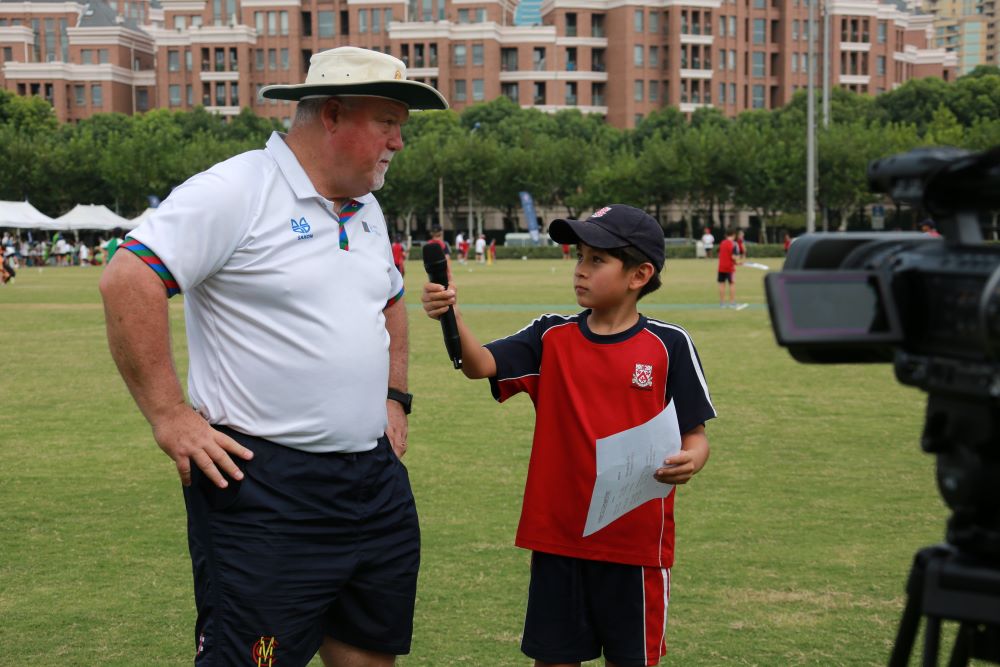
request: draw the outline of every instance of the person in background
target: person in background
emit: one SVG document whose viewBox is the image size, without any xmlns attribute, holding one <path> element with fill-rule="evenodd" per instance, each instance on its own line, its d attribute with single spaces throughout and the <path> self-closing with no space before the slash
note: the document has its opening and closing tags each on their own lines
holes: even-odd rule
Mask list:
<svg viewBox="0 0 1000 667">
<path fill-rule="evenodd" d="M 104 257 L 103 261 L 106 267 L 119 247 L 124 241 L 122 237 L 123 232 L 121 228 L 116 228 L 112 231 L 111 238 L 100 245 L 103 252 Z"/>
<path fill-rule="evenodd" d="M 926 235 L 937 238 L 941 238 L 941 235 L 936 229 L 935 223 L 932 219 L 928 218 L 923 220 L 920 224 L 920 228 L 922 232 Z"/>
<path fill-rule="evenodd" d="M 431 230 L 431 238 L 427 243 L 435 244 L 440 246 L 445 256 L 450 258 L 451 253 L 451 249 L 448 243 L 444 240 L 443 233 L 443 229 L 438 225 L 434 225 Z"/>
<path fill-rule="evenodd" d="M 736 266 L 742 261 L 736 244 L 737 232 L 729 227 L 725 232 L 725 237 L 720 246 L 718 257 L 717 281 L 719 288 L 720 307 L 736 308 L 735 296 L 736 292 L 735 283 L 735 276 Z M 727 304 L 726 300 L 726 287 L 728 283 L 729 300 Z"/>
<path fill-rule="evenodd" d="M 485 263 L 486 241 L 485 235 L 480 234 L 476 240 L 475 245 L 475 254 L 477 263 Z"/>
<path fill-rule="evenodd" d="M 173 460 L 183 486 L 198 613 L 193 634 L 196 667 L 255 664 L 305 667 L 318 651 L 326 666 L 388 667 L 410 650 L 420 548 L 416 507 L 402 456 L 406 452 L 411 395 L 407 392 L 408 332 L 403 279 L 394 265 L 388 226 L 373 192 L 382 187 L 392 159 L 403 147 L 402 128 L 412 109 L 447 109 L 447 101 L 431 86 L 407 79 L 405 63 L 387 54 L 350 46 L 313 54 L 305 83 L 262 87 L 262 98 L 299 101 L 288 134 L 274 132 L 263 149 L 239 154 L 183 182 L 129 237 L 104 271 L 101 286 L 111 353 L 157 444 Z M 183 292 L 189 356 L 187 403 L 170 351 L 168 297 Z"/>
<path fill-rule="evenodd" d="M 714 248 L 715 238 L 709 227 L 705 227 L 703 235 L 701 240 L 702 240 L 703 245 L 707 258 L 711 258 Z"/>
<path fill-rule="evenodd" d="M 393 262 L 395 267 L 399 272 L 400 274 L 405 276 L 405 269 L 406 249 L 403 244 L 401 236 L 397 234 L 391 247 L 392 248 Z"/>
</svg>

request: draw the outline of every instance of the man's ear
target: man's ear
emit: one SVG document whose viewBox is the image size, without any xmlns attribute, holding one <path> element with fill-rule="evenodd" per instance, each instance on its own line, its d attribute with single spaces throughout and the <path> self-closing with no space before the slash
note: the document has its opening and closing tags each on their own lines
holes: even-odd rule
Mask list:
<svg viewBox="0 0 1000 667">
<path fill-rule="evenodd" d="M 632 274 L 629 283 L 629 288 L 639 292 L 642 288 L 647 284 L 654 274 L 655 270 L 651 262 L 645 262 L 632 269 Z"/>
<path fill-rule="evenodd" d="M 332 97 L 324 103 L 321 112 L 321 118 L 325 129 L 330 132 L 336 131 L 337 126 L 343 121 L 344 107 L 343 101 L 336 97 Z"/>
</svg>

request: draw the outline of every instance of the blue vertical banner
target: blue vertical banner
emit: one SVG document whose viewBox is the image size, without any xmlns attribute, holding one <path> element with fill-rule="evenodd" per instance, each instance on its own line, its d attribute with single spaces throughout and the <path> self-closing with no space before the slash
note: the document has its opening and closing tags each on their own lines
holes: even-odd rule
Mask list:
<svg viewBox="0 0 1000 667">
<path fill-rule="evenodd" d="M 526 219 L 528 228 L 533 244 L 537 245 L 539 242 L 539 231 L 535 209 L 532 197 L 528 191 L 520 191 L 519 195 L 524 214 Z"/>
</svg>

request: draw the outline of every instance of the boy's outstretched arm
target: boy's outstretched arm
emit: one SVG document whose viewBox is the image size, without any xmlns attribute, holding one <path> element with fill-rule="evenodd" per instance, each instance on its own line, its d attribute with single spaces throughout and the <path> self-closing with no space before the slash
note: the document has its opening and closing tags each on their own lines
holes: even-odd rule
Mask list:
<svg viewBox="0 0 1000 667">
<path fill-rule="evenodd" d="M 454 306 L 456 321 L 461 341 L 462 359 L 462 370 L 466 377 L 473 379 L 487 378 L 495 376 L 497 371 L 494 357 L 486 348 L 481 345 L 471 331 L 465 324 L 457 305 L 456 291 L 453 285 L 446 289 L 441 285 L 436 283 L 426 283 L 423 288 L 422 303 L 426 314 L 431 318 L 437 320 L 444 314 L 449 306 Z"/>
<path fill-rule="evenodd" d="M 654 476 L 659 482 L 669 484 L 685 484 L 705 466 L 709 456 L 709 445 L 703 424 L 681 435 L 681 452 L 664 459 L 664 466 L 656 470 Z"/>
</svg>

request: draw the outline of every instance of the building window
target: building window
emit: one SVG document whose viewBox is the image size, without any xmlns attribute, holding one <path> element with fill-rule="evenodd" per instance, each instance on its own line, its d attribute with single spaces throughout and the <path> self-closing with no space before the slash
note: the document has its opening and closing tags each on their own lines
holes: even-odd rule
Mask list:
<svg viewBox="0 0 1000 667">
<path fill-rule="evenodd" d="M 766 20 L 762 19 L 753 19 L 753 25 L 752 44 L 764 44 L 766 41 Z"/>
<path fill-rule="evenodd" d="M 476 23 L 486 23 L 486 10 L 482 8 L 478 8 L 475 15 Z M 443 6 L 443 2 L 440 4 Z"/>
<path fill-rule="evenodd" d="M 76 106 L 85 106 L 86 100 L 85 85 L 74 85 L 74 92 L 75 102 Z"/>
<path fill-rule="evenodd" d="M 271 71 L 277 71 L 277 53 L 276 49 L 268 49 L 268 69 Z"/>
<path fill-rule="evenodd" d="M 172 84 L 168 86 L 168 102 L 169 106 L 174 107 L 181 105 L 181 88 L 179 84 Z"/>
<path fill-rule="evenodd" d="M 577 36 L 577 13 L 567 13 L 565 16 L 565 24 L 566 36 L 573 37 Z"/>
<path fill-rule="evenodd" d="M 176 50 L 168 50 L 168 72 L 176 72 L 180 71 L 180 53 Z"/>
<path fill-rule="evenodd" d="M 383 10 L 383 23 L 385 27 L 386 32 L 388 32 L 390 28 L 392 21 L 392 9 L 387 8 Z"/>
<path fill-rule="evenodd" d="M 643 101 L 644 97 L 644 80 L 634 80 L 634 101 L 639 102 Z"/>
<path fill-rule="evenodd" d="M 278 30 L 277 19 L 278 12 L 274 11 L 267 12 L 268 26 L 267 35 L 276 35 Z"/>
<path fill-rule="evenodd" d="M 649 99 L 651 102 L 655 102 L 659 100 L 659 81 L 655 80 L 649 81 Z"/>
<path fill-rule="evenodd" d="M 91 87 L 91 103 L 93 107 L 103 107 L 103 93 L 102 84 L 93 84 Z"/>
<path fill-rule="evenodd" d="M 577 106 L 577 82 L 567 82 L 565 92 L 565 105 L 570 106 Z"/>
<path fill-rule="evenodd" d="M 659 46 L 649 46 L 649 57 L 648 61 L 649 67 L 654 68 L 659 66 Z"/>
<path fill-rule="evenodd" d="M 659 30 L 659 14 L 655 11 L 651 11 L 649 15 L 649 32 L 656 34 Z"/>
<path fill-rule="evenodd" d="M 467 100 L 466 85 L 466 81 L 462 79 L 456 79 L 454 82 L 454 98 L 456 102 L 463 102 Z"/>
<path fill-rule="evenodd" d="M 185 69 L 189 72 L 193 70 L 193 60 L 192 53 L 191 49 L 185 49 Z"/>
<path fill-rule="evenodd" d="M 81 64 L 88 65 L 93 64 L 93 51 L 90 49 L 81 49 Z"/>
<path fill-rule="evenodd" d="M 634 10 L 634 32 L 643 32 L 644 13 L 643 10 Z"/>
<path fill-rule="evenodd" d="M 876 56 L 876 74 L 881 76 L 885 75 L 886 71 L 886 56 Z"/>
<path fill-rule="evenodd" d="M 605 87 L 604 83 L 592 83 L 592 97 L 591 102 L 593 106 L 604 106 L 605 102 L 604 91 L 605 91 Z"/>
<path fill-rule="evenodd" d="M 519 103 L 519 97 L 518 82 L 513 82 L 511 83 L 501 83 L 501 94 L 516 103 Z"/>
<path fill-rule="evenodd" d="M 463 67 L 466 65 L 467 55 L 467 51 L 465 45 L 455 45 L 453 52 L 453 65 L 459 67 Z"/>
<path fill-rule="evenodd" d="M 178 15 L 173 17 L 173 26 L 175 30 L 179 31 L 183 31 L 186 27 L 186 17 L 182 15 Z"/>
<path fill-rule="evenodd" d="M 289 33 L 289 17 L 287 11 L 281 11 L 279 15 L 280 25 L 280 34 L 286 37 Z"/>
<path fill-rule="evenodd" d="M 546 69 L 545 48 L 543 47 L 533 47 L 533 69 L 536 71 L 542 71 Z"/>
<path fill-rule="evenodd" d="M 470 18 L 469 9 L 464 8 L 458 10 L 458 23 L 463 24 L 467 24 L 470 22 Z"/>
<path fill-rule="evenodd" d="M 358 32 L 363 34 L 368 32 L 368 18 L 369 14 L 368 9 L 360 9 L 358 13 Z"/>
<path fill-rule="evenodd" d="M 147 88 L 138 88 L 136 91 L 136 109 L 139 111 L 147 111 L 149 108 L 149 92 Z"/>
<path fill-rule="evenodd" d="M 372 33 L 381 33 L 381 13 L 379 9 L 371 9 L 371 17 L 372 21 L 371 30 Z"/>
<path fill-rule="evenodd" d="M 319 11 L 317 14 L 317 33 L 319 38 L 330 38 L 335 36 L 335 20 L 333 11 Z"/>
<path fill-rule="evenodd" d="M 472 66 L 483 66 L 484 62 L 484 47 L 482 43 L 477 43 L 472 45 Z"/>
<path fill-rule="evenodd" d="M 473 101 L 482 101 L 485 99 L 484 86 L 484 79 L 473 79 L 472 84 L 473 82 Z"/>
<path fill-rule="evenodd" d="M 230 85 L 230 106 L 239 106 L 239 89 L 238 82 L 233 81 Z"/>
<path fill-rule="evenodd" d="M 604 37 L 605 35 L 604 21 L 605 17 L 601 14 L 595 14 L 591 16 L 591 36 L 596 37 Z"/>
<path fill-rule="evenodd" d="M 757 77 L 765 77 L 765 52 L 754 51 L 752 54 L 752 76 Z"/>
<path fill-rule="evenodd" d="M 641 45 L 635 45 L 633 48 L 633 64 L 637 67 L 643 67 L 644 51 L 644 47 Z"/>
<path fill-rule="evenodd" d="M 887 27 L 885 21 L 879 21 L 877 24 L 877 43 L 885 43 L 887 40 Z"/>
<path fill-rule="evenodd" d="M 281 48 L 280 50 L 281 70 L 289 70 L 289 48 Z"/>
<path fill-rule="evenodd" d="M 737 69 L 737 59 L 736 50 L 729 50 L 728 53 L 727 64 L 729 70 L 734 71 Z"/>
<path fill-rule="evenodd" d="M 193 86 L 189 83 L 186 87 L 186 100 L 187 106 L 191 107 L 194 105 Z"/>
<path fill-rule="evenodd" d="M 726 100 L 726 83 L 720 83 L 718 89 L 718 102 L 721 104 L 725 104 Z"/>
<path fill-rule="evenodd" d="M 225 106 L 226 96 L 226 87 L 225 83 L 221 82 L 217 82 L 215 86 L 215 102 L 216 106 Z"/>
<path fill-rule="evenodd" d="M 752 108 L 757 109 L 761 109 L 765 108 L 764 104 L 765 100 L 765 86 L 761 85 L 752 85 Z"/>
<path fill-rule="evenodd" d="M 546 86 L 544 82 L 534 82 L 533 101 L 533 105 L 544 105 L 546 102 Z"/>
<path fill-rule="evenodd" d="M 98 59 L 100 64 L 109 64 L 109 53 L 108 49 L 98 49 Z"/>
<path fill-rule="evenodd" d="M 265 68 L 265 53 L 263 49 L 255 49 L 255 67 L 256 71 L 263 71 Z"/>
<path fill-rule="evenodd" d="M 519 69 L 518 60 L 518 48 L 501 48 L 501 71 L 515 71 Z"/>
</svg>

